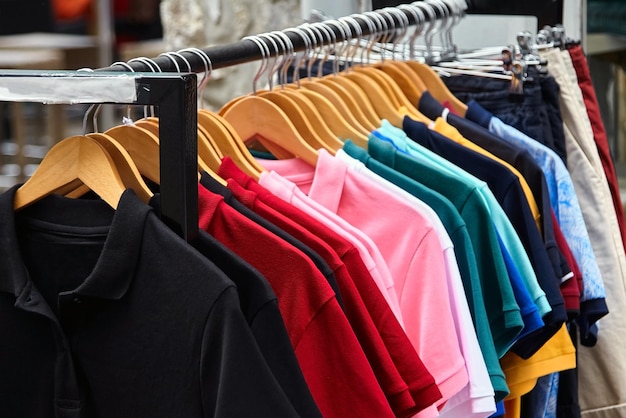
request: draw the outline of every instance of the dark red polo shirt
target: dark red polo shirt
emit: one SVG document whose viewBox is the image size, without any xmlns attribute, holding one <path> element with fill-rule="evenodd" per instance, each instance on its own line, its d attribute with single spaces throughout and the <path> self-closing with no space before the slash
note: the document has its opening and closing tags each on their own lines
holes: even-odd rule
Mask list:
<svg viewBox="0 0 626 418">
<path fill-rule="evenodd" d="M 285 325 L 305 378 L 313 396 L 324 417 L 368 416 L 375 417 L 395 416 L 392 411 L 365 355 L 329 284 L 308 258 L 303 253 L 250 220 L 225 203 L 223 197 L 210 192 L 199 184 L 199 223 L 201 228 L 208 232 L 264 275 L 276 294 Z"/>
</svg>

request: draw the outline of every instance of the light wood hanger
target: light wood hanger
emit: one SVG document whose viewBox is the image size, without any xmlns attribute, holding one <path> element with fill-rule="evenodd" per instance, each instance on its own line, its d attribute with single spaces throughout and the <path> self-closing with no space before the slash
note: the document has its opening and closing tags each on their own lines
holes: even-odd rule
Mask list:
<svg viewBox="0 0 626 418">
<path fill-rule="evenodd" d="M 346 110 L 347 114 L 339 112 L 335 106 L 324 96 L 315 91 L 308 89 L 297 89 L 293 91 L 298 92 L 311 101 L 327 123 L 340 140 L 350 139 L 360 146 L 367 143 L 367 136 L 353 126 L 349 119 L 350 113 Z"/>
<path fill-rule="evenodd" d="M 62 140 L 50 149 L 33 175 L 29 180 L 16 190 L 14 202 L 14 209 L 19 210 L 51 194 L 59 194 L 64 195 L 76 189 L 82 184 L 86 186 L 116 210 L 120 199 L 126 188 L 116 166 L 108 152 L 95 140 L 86 136 L 78 135 Z"/>
<path fill-rule="evenodd" d="M 317 151 L 309 145 L 299 133 L 293 124 L 280 108 L 268 100 L 257 96 L 246 96 L 234 104 L 224 112 L 220 113 L 236 130 L 244 141 L 257 138 L 277 156 L 278 149 L 283 149 L 294 157 L 298 157 L 315 167 L 318 157 Z"/>
<path fill-rule="evenodd" d="M 114 139 L 108 135 L 103 133 L 91 133 L 86 135 L 97 141 L 108 152 L 117 168 L 121 178 L 125 186 L 134 190 L 139 199 L 146 203 L 148 203 L 153 194 L 143 179 L 132 158 L 122 145 Z M 68 194 L 67 197 L 74 197 Z"/>
<path fill-rule="evenodd" d="M 349 113 L 353 116 L 354 121 L 358 124 L 357 128 L 364 134 L 368 134 L 378 127 L 372 124 L 363 111 L 360 104 L 346 92 L 342 85 L 338 84 L 328 84 L 320 83 L 320 79 L 317 78 L 310 81 L 306 80 L 301 81 L 301 87 L 315 91 L 328 98 L 338 109 L 341 112 L 349 109 Z"/>
<path fill-rule="evenodd" d="M 209 135 L 207 129 L 198 123 L 198 130 L 197 134 L 198 148 L 198 158 L 215 171 L 221 163 L 221 158 L 223 158 L 223 154 L 216 147 L 211 135 Z M 149 131 L 158 138 L 159 133 L 158 118 L 151 117 L 149 118 L 145 118 L 134 122 L 134 125 Z"/>
<path fill-rule="evenodd" d="M 338 75 L 328 75 L 321 78 L 319 78 L 317 82 L 328 86 L 332 88 L 345 100 L 352 98 L 365 117 L 369 122 L 369 126 L 374 126 L 376 130 L 380 125 L 381 119 L 377 114 L 370 100 L 360 88 L 353 81 Z M 336 88 L 337 86 L 341 86 L 341 88 Z"/>
<path fill-rule="evenodd" d="M 366 96 L 370 98 L 370 100 L 380 119 L 386 119 L 393 125 L 397 127 L 401 127 L 403 122 L 404 116 L 396 105 L 391 100 L 378 84 L 361 72 L 352 71 L 347 73 L 342 73 L 344 77 L 348 78 L 357 84 L 364 92 Z"/>
<path fill-rule="evenodd" d="M 327 123 L 313 103 L 305 95 L 299 94 L 298 90 L 284 89 L 280 93 L 291 97 L 307 115 L 313 126 L 323 138 L 327 145 L 336 151 L 343 147 L 343 143 Z"/>
<path fill-rule="evenodd" d="M 242 140 L 232 127 L 226 125 L 227 122 L 220 116 L 210 111 L 201 109 L 198 113 L 198 123 L 210 133 L 216 145 L 220 150 L 223 155 L 227 155 L 248 175 L 258 180 L 263 169 L 256 161 L 250 153 Z"/>
<path fill-rule="evenodd" d="M 269 100 L 283 110 L 290 120 L 291 120 L 298 131 L 313 148 L 317 150 L 322 148 L 335 155 L 335 151 L 327 144 L 326 139 L 321 137 L 311 122 L 308 116 L 299 105 L 289 96 L 277 91 L 267 91 L 258 94 L 258 96 Z"/>
<path fill-rule="evenodd" d="M 135 164 L 141 174 L 156 184 L 160 184 L 160 172 L 159 163 L 160 159 L 159 142 L 159 137 L 138 126 L 132 127 L 125 125 L 118 125 L 104 132 L 113 138 L 121 144 L 131 157 Z"/>
<path fill-rule="evenodd" d="M 384 62 L 374 67 L 386 73 L 395 81 L 402 92 L 411 103 L 418 104 L 421 97 L 422 92 L 426 90 L 426 86 L 422 81 L 410 68 L 406 63 L 399 61 Z"/>
<path fill-rule="evenodd" d="M 408 61 L 407 64 L 422 80 L 427 87 L 428 90 L 436 100 L 442 103 L 447 101 L 459 115 L 464 116 L 467 110 L 467 105 L 458 99 L 447 87 L 438 74 L 427 65 L 425 64 L 414 61 Z"/>
<path fill-rule="evenodd" d="M 213 148 L 206 136 L 206 131 L 198 125 L 197 137 L 198 149 L 198 167 L 199 171 L 205 171 L 225 186 L 226 181 L 218 176 L 216 172 L 221 162 L 221 158 Z M 147 136 L 143 133 L 132 132 L 134 139 L 145 144 L 151 155 L 157 155 L 157 162 L 159 153 L 159 141 L 158 134 L 159 130 L 158 123 L 158 118 L 151 117 L 135 122 L 135 128 L 141 129 L 150 134 Z M 160 183 L 153 178 L 160 178 L 160 168 L 143 159 L 143 157 L 136 156 L 141 159 L 140 165 L 149 172 L 142 172 L 146 177 L 155 182 Z M 118 126 L 108 131 L 118 136 L 129 132 L 116 128 L 122 128 L 125 126 Z M 133 147 L 128 152 L 132 155 L 136 155 L 140 151 Z M 122 140 L 125 148 L 132 139 L 128 140 Z"/>
<path fill-rule="evenodd" d="M 395 105 L 397 109 L 406 109 L 407 114 L 414 119 L 422 121 L 426 121 L 426 119 L 417 109 L 417 103 L 411 103 L 402 92 L 395 80 L 386 73 L 378 70 L 374 67 L 370 66 L 358 66 L 354 68 L 359 72 L 366 75 L 374 80 L 378 85 L 382 86 L 384 91 L 389 92 L 391 100 Z"/>
</svg>

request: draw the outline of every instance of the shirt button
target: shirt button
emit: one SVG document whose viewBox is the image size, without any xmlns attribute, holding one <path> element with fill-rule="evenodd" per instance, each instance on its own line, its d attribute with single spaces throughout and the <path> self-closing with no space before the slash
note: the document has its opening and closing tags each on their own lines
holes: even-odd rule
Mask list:
<svg viewBox="0 0 626 418">
<path fill-rule="evenodd" d="M 73 299 L 73 303 L 77 304 L 81 304 L 82 303 L 82 299 L 78 298 L 80 297 L 76 297 Z"/>
</svg>

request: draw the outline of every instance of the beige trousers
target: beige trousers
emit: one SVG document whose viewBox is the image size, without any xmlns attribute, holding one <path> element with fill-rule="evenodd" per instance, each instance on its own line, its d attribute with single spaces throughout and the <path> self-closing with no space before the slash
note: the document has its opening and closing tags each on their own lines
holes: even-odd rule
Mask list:
<svg viewBox="0 0 626 418">
<path fill-rule="evenodd" d="M 591 348 L 579 346 L 578 359 L 579 381 L 579 394 L 583 416 L 587 418 L 621 418 L 626 416 L 626 259 L 608 185 L 594 141 L 593 134 L 574 69 L 567 51 L 551 50 L 542 52 L 542 57 L 548 59 L 548 70 L 560 86 L 560 103 L 564 126 L 568 168 L 579 200 L 594 252 L 603 278 L 610 314 L 598 322 L 599 338 L 597 345 Z"/>
</svg>

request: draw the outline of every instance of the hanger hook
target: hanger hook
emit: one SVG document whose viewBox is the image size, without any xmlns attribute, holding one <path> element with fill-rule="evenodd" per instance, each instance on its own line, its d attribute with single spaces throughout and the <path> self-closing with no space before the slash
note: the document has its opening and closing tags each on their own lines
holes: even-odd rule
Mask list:
<svg viewBox="0 0 626 418">
<path fill-rule="evenodd" d="M 331 54 L 335 52 L 336 43 L 337 41 L 336 34 L 325 25 L 321 22 L 311 24 L 327 36 L 328 43 L 325 49 L 324 55 L 321 61 L 318 66 L 318 72 L 317 77 L 321 78 L 323 75 L 323 66 L 328 60 Z"/>
<path fill-rule="evenodd" d="M 393 26 L 391 37 L 392 43 L 392 59 L 396 61 L 396 52 L 398 45 L 398 40 L 403 39 L 408 31 L 409 21 L 406 15 L 402 12 L 396 8 L 389 7 L 382 10 L 383 16 L 389 16 L 391 22 Z M 396 23 L 393 17 L 395 16 L 398 20 L 398 24 L 396 27 Z M 399 29 L 398 33 L 395 32 Z"/>
<path fill-rule="evenodd" d="M 88 116 L 93 109 L 95 108 L 96 104 L 91 104 L 87 109 L 83 117 L 82 125 L 82 129 L 83 135 L 87 135 L 87 124 Z M 77 70 L 77 72 L 94 72 L 94 70 L 90 68 L 85 67 Z"/>
<path fill-rule="evenodd" d="M 289 66 L 293 63 L 295 56 L 295 51 L 293 43 L 291 39 L 286 34 L 284 31 L 273 31 L 274 35 L 282 39 L 285 47 L 283 63 L 281 65 L 279 73 L 279 83 L 281 86 L 282 90 L 287 81 L 287 73 Z"/>
<path fill-rule="evenodd" d="M 445 58 L 451 55 L 455 49 L 452 43 L 450 32 L 452 27 L 455 22 L 453 18 L 456 14 L 456 10 L 448 2 L 441 0 L 427 0 L 428 3 L 433 4 L 439 9 L 442 14 L 442 17 L 438 32 L 439 32 L 443 47 L 442 58 Z"/>
<path fill-rule="evenodd" d="M 305 45 L 305 51 L 301 58 L 295 57 L 296 61 L 294 65 L 292 77 L 298 88 L 300 88 L 300 81 L 299 70 L 305 60 L 311 49 L 311 43 L 310 39 L 304 31 L 304 30 L 298 27 L 293 27 L 284 30 L 285 33 L 292 32 L 296 34 L 302 38 Z"/>
<path fill-rule="evenodd" d="M 354 30 L 355 36 L 351 40 L 350 44 L 351 48 L 349 51 L 348 62 L 349 60 L 349 66 L 353 66 L 355 62 L 355 58 L 359 48 L 359 43 L 363 36 L 363 32 L 361 27 L 357 20 L 352 16 L 346 16 L 338 19 L 339 22 L 344 23 L 349 30 L 351 25 Z M 354 42 L 351 41 L 354 39 Z"/>
<path fill-rule="evenodd" d="M 201 109 L 203 108 L 203 92 L 207 84 L 210 79 L 213 70 L 212 65 L 210 58 L 206 52 L 198 48 L 191 47 L 179 50 L 178 53 L 188 52 L 194 54 L 199 57 L 203 62 L 204 68 L 205 70 L 202 78 L 198 85 L 197 91 L 198 93 L 198 108 Z"/>
<path fill-rule="evenodd" d="M 149 58 L 145 57 L 138 57 L 132 59 L 128 61 L 129 64 L 133 62 L 140 62 L 147 66 L 154 73 L 158 72 L 162 72 L 161 68 L 158 65 L 155 61 Z M 155 114 L 153 105 L 149 106 L 145 105 L 144 108 L 144 118 L 148 118 L 148 108 L 150 108 L 150 117 L 154 117 Z"/>
<path fill-rule="evenodd" d="M 291 50 L 288 45 L 291 44 L 291 40 L 283 33 L 280 31 L 273 31 L 268 34 L 274 39 L 276 39 L 281 48 L 280 52 L 280 60 L 277 56 L 277 61 L 275 67 L 274 74 L 278 76 L 276 81 L 282 85 L 282 77 L 283 69 L 288 62 L 291 63 L 291 58 L 289 54 Z"/>
<path fill-rule="evenodd" d="M 370 34 L 368 47 L 366 49 L 366 62 L 369 63 L 372 61 L 371 57 L 371 53 L 376 43 L 380 43 L 383 38 L 383 34 L 384 30 L 382 22 L 378 19 L 378 14 L 373 12 L 365 12 L 360 14 L 359 13 L 359 17 L 365 21 L 369 28 L 371 33 Z M 384 63 L 384 58 L 381 52 L 381 59 Z"/>
<path fill-rule="evenodd" d="M 308 23 L 306 26 L 313 32 L 315 32 L 315 37 L 316 41 L 319 41 L 315 60 L 310 60 L 308 65 L 309 79 L 312 77 L 312 69 L 316 60 L 318 63 L 318 77 L 319 75 L 319 70 L 323 64 L 326 60 L 328 55 L 328 51 L 325 44 L 325 40 L 324 35 L 320 27 L 315 23 Z M 322 55 L 321 61 L 319 59 L 320 55 Z M 330 43 L 330 36 L 327 41 Z"/>
<path fill-rule="evenodd" d="M 264 39 L 268 41 L 272 44 L 275 53 L 273 63 L 269 66 L 269 70 L 267 78 L 269 87 L 269 91 L 273 89 L 273 77 L 278 67 L 277 66 L 279 62 L 279 57 L 280 51 L 277 43 L 272 36 L 268 33 L 265 33 L 257 35 L 259 39 L 265 44 L 267 52 L 269 50 L 268 59 L 272 57 L 272 52 L 269 48 L 268 44 L 264 41 Z"/>
<path fill-rule="evenodd" d="M 381 53 L 381 63 L 386 59 L 387 49 L 387 45 L 392 38 L 393 34 L 395 31 L 395 22 L 392 17 L 387 21 L 387 14 L 382 11 L 370 11 L 364 13 L 373 18 L 371 19 L 380 23 L 380 27 L 379 40 L 378 42 L 382 44 Z"/>
<path fill-rule="evenodd" d="M 267 68 L 269 51 L 266 44 L 260 41 L 257 36 L 247 36 L 242 39 L 245 40 L 249 40 L 253 42 L 258 46 L 262 56 L 262 60 L 261 65 L 258 70 L 253 79 L 253 94 L 256 95 L 257 87 L 257 83 L 260 78 Z"/>
<path fill-rule="evenodd" d="M 174 65 L 177 73 L 180 73 L 180 67 L 176 59 L 171 56 L 173 54 L 170 52 L 165 52 L 160 54 L 159 53 L 159 57 L 164 56 L 168 58 Z"/>
<path fill-rule="evenodd" d="M 429 4 L 423 1 L 411 3 L 422 11 L 425 11 L 428 15 L 428 26 L 424 35 L 426 43 L 426 51 L 424 55 L 427 62 L 432 62 L 433 59 L 432 54 L 432 38 L 436 32 L 432 32 L 435 28 L 436 14 L 434 8 Z"/>
<path fill-rule="evenodd" d="M 349 41 L 351 40 L 351 34 L 349 38 L 347 33 L 345 24 L 336 19 L 330 19 L 321 23 L 330 29 L 331 25 L 339 30 L 341 34 L 341 46 L 337 49 L 339 42 L 335 38 L 335 52 L 336 58 L 333 64 L 333 74 L 336 75 L 339 71 L 339 61 L 342 57 L 346 51 L 349 45 Z M 332 30 L 333 34 L 336 33 Z"/>
<path fill-rule="evenodd" d="M 186 65 L 189 73 L 191 73 L 193 72 L 192 67 L 188 59 L 178 52 L 169 52 L 166 54 L 172 55 L 176 57 L 179 57 Z"/>
<path fill-rule="evenodd" d="M 159 65 L 153 60 L 149 58 L 145 57 L 137 57 L 128 61 L 129 64 L 135 62 L 140 62 L 147 66 L 150 70 L 150 71 L 154 73 L 158 72 L 162 72 L 162 71 Z"/>
<path fill-rule="evenodd" d="M 380 31 L 379 27 L 374 25 L 373 19 L 363 14 L 353 14 L 355 20 L 358 24 L 357 18 L 364 22 L 368 26 L 369 35 L 367 35 L 366 43 L 367 45 L 365 49 L 361 49 L 360 58 L 360 65 L 363 66 L 365 62 L 370 62 L 370 53 L 374 45 Z"/>
<path fill-rule="evenodd" d="M 321 32 L 318 30 L 314 30 L 308 22 L 299 26 L 302 30 L 308 33 L 309 39 L 311 42 L 311 48 L 309 56 L 307 58 L 306 68 L 307 72 L 307 79 L 311 81 L 312 75 L 312 68 L 314 61 L 315 57 L 321 52 L 321 48 L 319 45 L 317 35 L 321 36 Z"/>
<path fill-rule="evenodd" d="M 423 28 L 425 20 L 425 16 L 422 10 L 413 5 L 402 4 L 398 6 L 397 5 L 397 9 L 411 13 L 415 19 L 415 29 L 409 38 L 408 44 L 409 50 L 409 59 L 414 59 L 414 44 L 416 39 L 420 34 Z M 406 46 L 403 50 L 403 59 L 407 60 L 406 59 Z"/>
<path fill-rule="evenodd" d="M 95 109 L 92 119 L 93 127 L 95 132 L 99 132 L 97 118 L 102 108 L 102 104 L 98 104 Z M 133 74 L 135 71 L 128 63 L 120 61 L 116 61 L 111 66 L 119 65 L 123 67 Z M 131 113 L 131 106 L 127 104 L 127 114 L 126 116 L 128 120 L 132 120 Z"/>
</svg>

